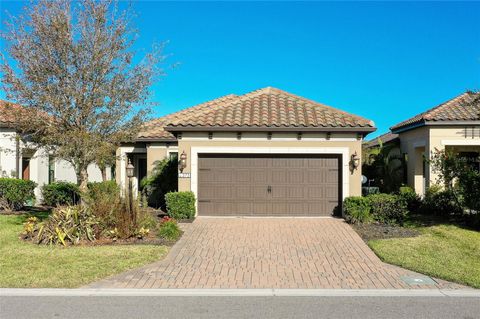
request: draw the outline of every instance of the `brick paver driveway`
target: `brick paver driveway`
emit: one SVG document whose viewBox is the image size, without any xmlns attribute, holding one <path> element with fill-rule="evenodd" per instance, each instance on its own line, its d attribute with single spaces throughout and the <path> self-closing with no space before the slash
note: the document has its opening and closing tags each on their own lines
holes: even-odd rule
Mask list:
<svg viewBox="0 0 480 319">
<path fill-rule="evenodd" d="M 415 273 L 381 262 L 350 226 L 340 219 L 328 218 L 198 218 L 195 222 L 186 226 L 184 235 L 164 260 L 91 284 L 89 288 L 332 288 L 377 288 L 381 289 L 402 288 L 456 288 L 460 286 L 438 280 L 429 285 L 407 284 L 401 277 L 426 277 Z"/>
</svg>

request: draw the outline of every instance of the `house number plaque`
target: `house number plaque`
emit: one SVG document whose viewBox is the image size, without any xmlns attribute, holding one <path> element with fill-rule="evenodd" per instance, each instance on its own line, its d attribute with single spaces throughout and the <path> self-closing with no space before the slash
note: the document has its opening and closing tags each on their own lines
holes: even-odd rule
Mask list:
<svg viewBox="0 0 480 319">
<path fill-rule="evenodd" d="M 179 173 L 178 176 L 180 178 L 190 178 L 191 176 L 191 174 L 189 173 Z"/>
</svg>

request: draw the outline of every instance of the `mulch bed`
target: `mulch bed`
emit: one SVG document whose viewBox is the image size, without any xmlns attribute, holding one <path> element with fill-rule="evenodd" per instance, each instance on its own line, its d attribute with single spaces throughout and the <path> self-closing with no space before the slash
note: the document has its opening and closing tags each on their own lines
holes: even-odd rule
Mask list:
<svg viewBox="0 0 480 319">
<path fill-rule="evenodd" d="M 86 241 L 81 241 L 76 245 L 67 244 L 68 247 L 73 246 L 106 246 L 129 245 L 156 245 L 167 246 L 172 247 L 182 236 L 183 232 L 181 232 L 179 238 L 175 241 L 169 240 L 152 235 L 148 237 L 141 239 L 132 237 L 127 239 L 119 239 L 115 240 L 106 237 L 100 238 L 92 242 L 85 240 Z M 23 241 L 37 245 L 29 238 L 27 238 L 23 235 L 18 237 Z"/>
<path fill-rule="evenodd" d="M 89 246 L 122 245 L 159 245 L 172 247 L 181 237 L 181 234 L 177 241 L 168 240 L 166 239 L 153 236 L 141 239 L 136 238 L 120 239 L 115 240 L 108 238 L 102 238 L 98 239 L 93 242 L 86 241 L 79 244 L 79 245 L 84 246 Z"/>
<path fill-rule="evenodd" d="M 51 209 L 51 207 L 35 206 L 27 206 L 20 210 L 16 211 L 4 210 L 0 210 L 0 215 L 26 215 L 40 213 L 48 213 Z"/>
<path fill-rule="evenodd" d="M 371 224 L 357 224 L 351 225 L 353 229 L 357 232 L 364 241 L 367 242 L 371 240 L 381 239 L 396 238 L 400 238 L 415 237 L 421 234 L 416 230 L 399 226 L 388 225 L 377 223 L 373 223 Z"/>
</svg>

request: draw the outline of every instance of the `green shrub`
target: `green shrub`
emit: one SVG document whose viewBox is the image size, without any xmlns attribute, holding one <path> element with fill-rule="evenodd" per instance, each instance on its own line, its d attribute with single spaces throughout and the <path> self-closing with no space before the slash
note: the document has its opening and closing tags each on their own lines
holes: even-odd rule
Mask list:
<svg viewBox="0 0 480 319">
<path fill-rule="evenodd" d="M 96 239 L 96 228 L 98 223 L 91 211 L 85 207 L 81 206 L 71 206 L 67 207 L 61 207 L 54 209 L 53 213 L 43 222 L 38 224 L 36 227 L 36 242 L 44 244 L 60 244 L 64 245 L 71 244 L 78 244 L 80 241 L 85 240 L 92 241 Z"/>
<path fill-rule="evenodd" d="M 149 206 L 157 208 L 165 209 L 165 195 L 170 192 L 175 192 L 178 188 L 178 164 L 177 160 L 172 158 L 173 159 L 166 159 L 156 162 L 151 174 L 143 179 L 140 184 L 143 195 L 147 198 L 147 202 Z"/>
<path fill-rule="evenodd" d="M 407 206 L 407 209 L 411 212 L 418 212 L 421 205 L 421 199 L 419 195 L 415 192 L 415 190 L 410 187 L 406 186 L 400 187 L 399 194 L 399 195 L 401 199 L 403 199 Z"/>
<path fill-rule="evenodd" d="M 397 195 L 387 194 L 374 194 L 367 197 L 369 199 L 371 207 L 371 214 L 375 220 L 387 224 L 402 224 L 408 213 L 407 206 L 405 202 L 401 197 Z"/>
<path fill-rule="evenodd" d="M 0 178 L 0 209 L 11 210 L 19 210 L 24 206 L 26 202 L 35 200 L 34 190 L 37 184 L 32 181 L 19 179 L 9 178 Z"/>
<path fill-rule="evenodd" d="M 466 170 L 460 174 L 457 184 L 461 197 L 463 205 L 468 209 L 480 213 L 480 197 L 479 193 L 480 189 L 480 172 L 470 169 L 471 170 Z"/>
<path fill-rule="evenodd" d="M 138 217 L 138 226 L 142 228 L 151 229 L 157 229 L 158 227 L 158 223 L 157 218 L 153 216 L 150 212 L 142 208 Z"/>
<path fill-rule="evenodd" d="M 102 197 L 106 195 L 111 195 L 115 196 L 120 193 L 120 189 L 118 185 L 115 181 L 105 181 L 101 182 L 94 182 L 88 183 L 88 194 L 90 198 L 97 198 Z"/>
<path fill-rule="evenodd" d="M 175 219 L 170 218 L 168 217 L 164 217 L 159 226 L 159 228 L 158 235 L 163 238 L 174 241 L 178 239 L 181 234 L 181 232 Z"/>
<path fill-rule="evenodd" d="M 476 230 L 480 230 L 480 213 L 476 212 L 478 213 L 473 213 L 467 214 L 464 216 L 466 225 L 471 228 Z"/>
<path fill-rule="evenodd" d="M 43 203 L 48 206 L 74 205 L 78 203 L 80 199 L 80 192 L 78 187 L 76 184 L 67 182 L 55 182 L 50 184 L 42 186 L 42 191 Z"/>
<path fill-rule="evenodd" d="M 168 215 L 173 218 L 178 219 L 189 219 L 195 217 L 195 197 L 193 192 L 188 191 L 184 192 L 175 192 L 167 193 L 165 196 L 167 211 Z"/>
<path fill-rule="evenodd" d="M 345 199 L 343 204 L 345 219 L 348 223 L 354 224 L 359 223 L 368 223 L 374 220 L 370 212 L 371 208 L 369 199 L 365 197 L 349 197 Z"/>
<path fill-rule="evenodd" d="M 460 206 L 456 197 L 452 190 L 445 190 L 440 187 L 441 186 L 433 185 L 428 188 L 422 203 L 421 208 L 421 213 L 428 215 L 444 216 L 455 215 L 463 215 L 463 210 Z"/>
<path fill-rule="evenodd" d="M 106 181 L 108 182 L 90 183 L 88 185 L 88 192 L 86 197 L 86 201 L 90 209 L 98 219 L 100 224 L 103 229 L 116 227 L 117 218 L 116 213 L 119 208 L 120 198 L 120 190 L 118 185 L 113 181 Z"/>
</svg>

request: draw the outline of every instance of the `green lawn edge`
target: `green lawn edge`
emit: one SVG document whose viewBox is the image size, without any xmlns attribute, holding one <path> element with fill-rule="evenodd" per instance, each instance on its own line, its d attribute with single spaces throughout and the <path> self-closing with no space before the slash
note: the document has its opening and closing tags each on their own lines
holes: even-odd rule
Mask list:
<svg viewBox="0 0 480 319">
<path fill-rule="evenodd" d="M 5 288 L 77 288 L 113 275 L 157 261 L 165 256 L 168 251 L 168 247 L 155 245 L 119 245 L 97 246 L 74 246 L 66 247 L 37 245 L 23 241 L 19 237 L 23 228 L 22 224 L 28 215 L 0 215 L 0 287 Z"/>
<path fill-rule="evenodd" d="M 421 232 L 421 236 L 406 238 L 397 238 L 372 240 L 368 242 L 369 246 L 382 261 L 430 276 L 437 278 L 470 286 L 476 288 L 480 288 L 480 232 L 465 229 L 455 225 L 437 225 L 426 227 L 415 227 Z"/>
</svg>

